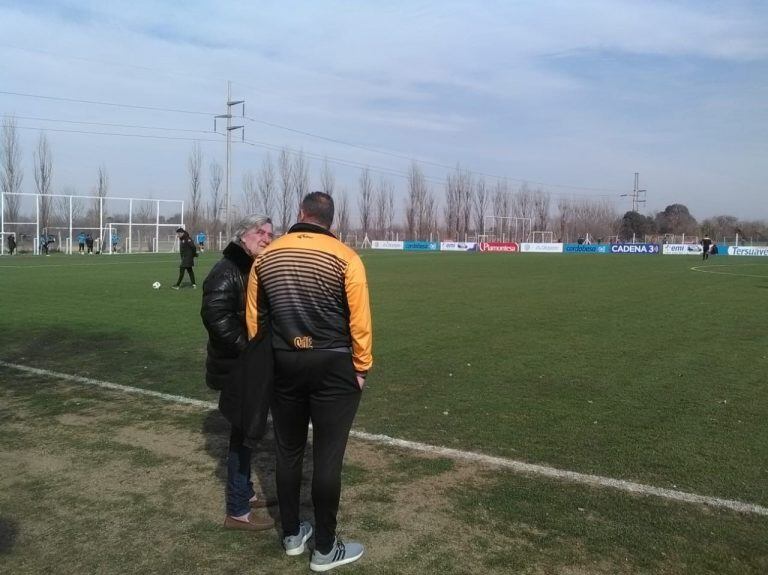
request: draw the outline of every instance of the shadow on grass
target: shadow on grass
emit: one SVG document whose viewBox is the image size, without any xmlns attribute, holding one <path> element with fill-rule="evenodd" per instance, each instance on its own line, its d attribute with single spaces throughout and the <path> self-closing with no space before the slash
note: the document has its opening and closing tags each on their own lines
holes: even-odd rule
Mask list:
<svg viewBox="0 0 768 575">
<path fill-rule="evenodd" d="M 5 517 L 0 517 L 0 555 L 9 554 L 13 548 L 17 539 L 19 530 L 17 521 L 13 519 Z"/>
<path fill-rule="evenodd" d="M 131 332 L 56 325 L 27 328 L 0 323 L 0 358 L 9 362 L 116 382 L 129 385 L 179 393 L 186 395 L 194 391 L 194 374 L 202 373 L 203 359 L 197 360 L 189 352 L 164 348 L 153 341 L 142 339 Z"/>
<path fill-rule="evenodd" d="M 222 507 L 224 501 L 227 478 L 227 458 L 231 426 L 217 409 L 208 413 L 203 421 L 202 432 L 205 442 L 205 450 L 216 462 L 215 474 L 221 485 L 222 491 Z M 255 479 L 255 489 L 257 494 L 263 494 L 266 499 L 278 500 L 275 481 L 275 440 L 270 421 L 265 436 L 253 451 L 252 466 L 252 475 Z M 302 479 L 301 517 L 314 522 L 313 511 L 310 492 L 311 481 L 313 470 L 312 460 L 313 456 L 312 445 L 309 441 L 305 452 Z M 280 519 L 278 506 L 271 506 L 267 511 L 272 518 L 279 524 Z"/>
</svg>

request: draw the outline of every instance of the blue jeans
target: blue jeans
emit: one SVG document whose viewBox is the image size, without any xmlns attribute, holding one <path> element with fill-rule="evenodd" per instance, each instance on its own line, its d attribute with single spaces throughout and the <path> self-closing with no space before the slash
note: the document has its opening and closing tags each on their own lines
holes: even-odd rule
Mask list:
<svg viewBox="0 0 768 575">
<path fill-rule="evenodd" d="M 240 429 L 232 427 L 229 446 L 227 462 L 226 505 L 226 515 L 238 517 L 244 515 L 250 511 L 250 500 L 255 493 L 251 479 L 251 469 L 252 449 L 243 445 L 243 435 Z"/>
</svg>

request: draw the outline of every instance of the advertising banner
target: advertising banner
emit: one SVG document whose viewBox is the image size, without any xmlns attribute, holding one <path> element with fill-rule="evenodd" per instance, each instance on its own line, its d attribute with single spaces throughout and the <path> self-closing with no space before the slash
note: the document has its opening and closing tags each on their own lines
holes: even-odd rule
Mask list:
<svg viewBox="0 0 768 575">
<path fill-rule="evenodd" d="M 622 243 L 620 244 L 611 244 L 609 252 L 615 254 L 630 254 L 653 255 L 660 253 L 660 248 L 658 244 L 650 243 Z"/>
<path fill-rule="evenodd" d="M 519 244 L 514 242 L 478 242 L 478 251 L 485 252 L 514 253 L 519 252 Z"/>
<path fill-rule="evenodd" d="M 768 256 L 768 247 L 761 246 L 759 247 L 735 246 L 730 246 L 727 251 L 728 255 L 741 256 Z"/>
<path fill-rule="evenodd" d="M 522 243 L 520 246 L 520 251 L 524 253 L 528 252 L 531 253 L 563 253 L 563 243 Z"/>
<path fill-rule="evenodd" d="M 417 241 L 404 241 L 403 244 L 403 249 L 406 251 L 439 251 L 439 246 L 437 242 Z"/>
<path fill-rule="evenodd" d="M 564 245 L 563 249 L 564 253 L 595 253 L 604 254 L 609 253 L 609 246 L 606 244 L 586 244 L 570 243 Z"/>
<path fill-rule="evenodd" d="M 699 244 L 664 244 L 662 247 L 662 251 L 663 255 L 702 255 L 702 246 Z"/>
<path fill-rule="evenodd" d="M 441 242 L 440 247 L 440 251 L 477 251 L 477 246 L 476 242 Z"/>
<path fill-rule="evenodd" d="M 404 242 L 402 241 L 383 241 L 375 240 L 371 242 L 372 249 L 402 250 Z"/>
</svg>

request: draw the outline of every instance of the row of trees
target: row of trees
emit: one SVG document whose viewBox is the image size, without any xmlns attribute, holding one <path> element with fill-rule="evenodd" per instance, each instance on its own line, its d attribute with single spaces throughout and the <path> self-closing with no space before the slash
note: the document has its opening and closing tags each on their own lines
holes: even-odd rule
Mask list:
<svg viewBox="0 0 768 575">
<path fill-rule="evenodd" d="M 680 204 L 671 204 L 662 211 L 652 215 L 644 215 L 634 211 L 626 212 L 620 221 L 619 236 L 626 239 L 634 237 L 640 238 L 672 236 L 679 237 L 685 236 L 694 237 L 708 235 L 715 239 L 732 239 L 738 236 L 744 240 L 762 243 L 768 241 L 768 224 L 764 221 L 756 221 L 740 220 L 734 216 L 724 215 L 711 217 L 699 222 L 691 215 L 687 206 Z"/>
<path fill-rule="evenodd" d="M 301 198 L 312 189 L 319 189 L 335 197 L 336 203 L 335 231 L 345 238 L 354 232 L 360 240 L 366 235 L 372 239 L 404 238 L 409 239 L 446 238 L 460 240 L 485 236 L 498 238 L 509 231 L 511 218 L 520 218 L 531 223 L 524 229 L 526 240 L 532 231 L 549 232 L 553 240 L 572 241 L 582 237 L 627 239 L 669 235 L 700 236 L 706 234 L 718 238 L 739 236 L 756 241 L 768 241 L 768 225 L 762 221 L 742 221 L 733 216 L 721 215 L 698 222 L 683 204 L 671 204 L 659 213 L 646 215 L 630 211 L 619 217 L 610 198 L 555 197 L 540 188 L 533 189 L 525 183 L 515 188 L 507 180 L 497 180 L 492 183 L 459 166 L 442 182 L 436 183 L 426 176 L 417 162 L 412 162 L 407 171 L 405 193 L 398 207 L 394 184 L 384 176 L 375 176 L 368 167 L 361 170 L 354 191 L 339 185 L 327 159 L 323 162 L 317 178 L 318 187 L 311 186 L 310 163 L 302 152 L 294 153 L 284 148 L 274 160 L 268 153 L 257 169 L 247 169 L 232 190 L 232 222 L 240 214 L 257 212 L 270 215 L 279 231 L 284 231 L 295 221 Z M 187 161 L 189 195 L 184 219 L 191 230 L 205 229 L 216 238 L 225 222 L 224 169 L 214 158 L 207 165 L 199 144 L 194 144 Z M 65 217 L 68 206 L 55 204 L 49 195 L 53 189 L 54 171 L 53 154 L 45 133 L 41 131 L 34 152 L 33 177 L 36 191 L 40 196 L 40 218 L 43 229 Z M 4 117 L 0 142 L 0 190 L 11 194 L 21 192 L 24 175 L 21 164 L 21 150 L 14 118 Z M 110 185 L 106 167 L 100 166 L 92 192 L 96 199 L 87 207 L 77 204 L 73 219 L 88 221 L 93 226 L 98 220 L 99 198 L 107 197 Z M 19 221 L 21 196 L 5 195 L 5 216 L 7 221 Z M 151 221 L 150 206 L 142 206 L 134 215 L 137 221 Z"/>
<path fill-rule="evenodd" d="M 6 222 L 18 222 L 22 216 L 22 196 L 14 195 L 22 192 L 24 173 L 21 162 L 22 154 L 15 120 L 11 117 L 4 117 L 0 137 L 0 190 L 6 193 L 4 201 Z M 45 229 L 51 226 L 60 224 L 69 218 L 69 201 L 55 201 L 51 195 L 53 191 L 54 164 L 52 151 L 45 132 L 40 132 L 33 154 L 33 177 L 36 193 L 40 195 L 39 202 L 39 215 L 41 227 Z M 99 166 L 93 192 L 95 199 L 88 208 L 79 203 L 73 204 L 73 220 L 95 226 L 99 219 L 99 198 L 107 197 L 109 189 L 109 177 L 105 167 Z M 61 192 L 66 195 L 75 195 L 73 190 L 66 188 Z"/>
</svg>

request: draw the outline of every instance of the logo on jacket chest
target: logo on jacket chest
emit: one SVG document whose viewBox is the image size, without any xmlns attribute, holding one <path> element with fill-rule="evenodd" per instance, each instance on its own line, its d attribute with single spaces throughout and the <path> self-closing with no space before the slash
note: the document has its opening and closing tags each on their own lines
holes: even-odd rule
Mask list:
<svg viewBox="0 0 768 575">
<path fill-rule="evenodd" d="M 312 337 L 308 336 L 296 336 L 293 341 L 294 347 L 297 349 L 313 349 L 313 342 Z"/>
</svg>

